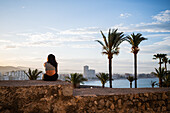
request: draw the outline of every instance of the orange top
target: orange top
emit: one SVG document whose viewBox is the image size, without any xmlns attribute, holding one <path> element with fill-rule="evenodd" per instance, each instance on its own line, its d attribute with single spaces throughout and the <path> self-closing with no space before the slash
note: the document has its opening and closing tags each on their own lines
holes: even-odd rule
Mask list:
<svg viewBox="0 0 170 113">
<path fill-rule="evenodd" d="M 55 70 L 47 70 L 46 73 L 48 76 L 52 76 L 56 73 Z"/>
<path fill-rule="evenodd" d="M 56 72 L 55 67 L 49 63 L 45 62 L 47 63 L 44 63 L 45 71 L 46 69 L 46 74 L 49 76 L 53 76 Z"/>
</svg>

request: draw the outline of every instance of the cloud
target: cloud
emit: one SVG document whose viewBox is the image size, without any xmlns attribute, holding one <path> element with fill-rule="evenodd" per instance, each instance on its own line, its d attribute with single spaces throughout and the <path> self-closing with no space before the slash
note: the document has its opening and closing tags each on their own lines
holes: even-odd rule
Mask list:
<svg viewBox="0 0 170 113">
<path fill-rule="evenodd" d="M 18 47 L 15 45 L 7 45 L 6 44 L 5 49 L 12 49 Z"/>
<path fill-rule="evenodd" d="M 85 35 L 94 34 L 98 34 L 101 29 L 102 28 L 94 27 L 86 27 L 84 28 L 71 29 L 69 30 L 61 31 L 60 34 L 64 34 L 67 35 L 65 34 L 69 35 L 67 34 L 74 35 Z"/>
<path fill-rule="evenodd" d="M 150 32 L 154 33 L 163 32 L 170 32 L 170 10 L 165 10 L 154 16 L 152 16 L 152 19 L 155 20 L 157 20 L 149 23 L 142 23 L 144 22 L 135 25 L 133 24 L 127 26 L 122 23 L 114 26 L 111 28 L 117 28 L 122 31 L 125 32 Z M 119 15 L 122 17 L 123 17 L 126 15 L 124 14 Z"/>
<path fill-rule="evenodd" d="M 96 40 L 97 39 L 94 35 L 90 33 L 87 35 L 86 36 L 84 32 L 86 32 L 86 33 L 94 30 L 95 31 L 93 28 L 84 28 L 80 29 L 80 28 L 78 29 L 66 30 L 61 32 L 53 33 L 54 32 L 38 33 L 18 33 L 17 36 L 21 36 L 26 38 L 26 42 L 23 43 L 25 44 L 19 45 L 30 46 L 51 46 L 67 46 L 75 48 L 81 47 L 82 48 L 92 48 L 95 46 L 93 45 L 87 45 L 83 44 L 83 43 Z M 80 44 L 76 44 L 77 41 Z M 74 45 L 71 43 L 75 43 Z M 98 32 L 99 34 L 99 31 Z"/>
<path fill-rule="evenodd" d="M 163 11 L 158 14 L 154 16 L 152 16 L 152 18 L 158 21 L 163 22 L 169 22 L 170 20 L 170 10 L 166 10 L 164 11 Z"/>
<path fill-rule="evenodd" d="M 24 6 L 20 7 L 24 9 L 26 7 Z"/>
<path fill-rule="evenodd" d="M 120 17 L 123 18 L 127 18 L 132 15 L 130 13 L 126 13 L 122 14 L 124 13 L 120 14 Z"/>
<path fill-rule="evenodd" d="M 3 49 L 10 49 L 17 48 L 17 46 L 15 45 L 16 44 L 9 40 L 0 40 L 0 48 Z"/>
<path fill-rule="evenodd" d="M 156 42 L 151 45 L 150 43 L 150 45 L 146 45 L 142 47 L 142 53 L 146 54 L 150 54 L 163 53 L 170 54 L 170 50 L 169 52 L 170 48 L 170 44 L 169 41 L 170 43 L 170 38 L 169 34 L 155 34 L 151 35 L 146 35 L 146 36 L 148 39 L 153 38 L 160 38 L 163 40 L 161 41 Z"/>
<path fill-rule="evenodd" d="M 134 25 L 130 25 L 126 26 L 122 23 L 114 26 L 111 28 L 115 28 L 113 29 L 117 28 L 121 31 L 126 32 L 150 32 L 154 33 L 165 32 L 170 32 L 170 23 L 157 23 L 153 22 L 151 23 L 142 23 Z"/>
<path fill-rule="evenodd" d="M 0 40 L 0 43 L 9 43 L 11 41 L 7 40 Z"/>
</svg>

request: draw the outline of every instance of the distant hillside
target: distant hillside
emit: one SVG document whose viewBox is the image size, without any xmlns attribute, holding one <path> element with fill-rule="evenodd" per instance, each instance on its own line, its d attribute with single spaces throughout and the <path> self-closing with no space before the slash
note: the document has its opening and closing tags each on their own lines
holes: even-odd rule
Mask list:
<svg viewBox="0 0 170 113">
<path fill-rule="evenodd" d="M 28 70 L 30 68 L 26 67 L 18 66 L 19 67 L 7 66 L 0 66 L 0 70 L 1 74 L 5 74 L 3 73 L 11 71 L 24 70 Z"/>
</svg>

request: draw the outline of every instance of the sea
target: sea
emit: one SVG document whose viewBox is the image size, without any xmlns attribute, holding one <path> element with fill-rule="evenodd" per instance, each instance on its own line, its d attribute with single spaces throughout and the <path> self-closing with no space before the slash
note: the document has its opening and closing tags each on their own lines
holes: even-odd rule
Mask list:
<svg viewBox="0 0 170 113">
<path fill-rule="evenodd" d="M 137 87 L 140 88 L 150 88 L 152 87 L 151 82 L 152 81 L 156 81 L 157 84 L 159 81 L 159 79 L 157 78 L 139 78 L 137 81 Z M 115 88 L 130 88 L 130 82 L 126 79 L 116 79 L 112 81 L 112 87 Z M 84 84 L 80 84 L 83 85 L 87 85 L 98 86 L 102 86 L 101 82 L 99 81 L 101 80 L 88 80 L 90 81 L 85 81 Z M 105 85 L 105 87 L 109 87 L 109 80 Z M 136 87 L 134 85 L 136 84 L 134 84 L 135 82 L 133 80 L 132 84 L 132 88 Z M 154 86 L 157 87 L 159 86 Z"/>
</svg>

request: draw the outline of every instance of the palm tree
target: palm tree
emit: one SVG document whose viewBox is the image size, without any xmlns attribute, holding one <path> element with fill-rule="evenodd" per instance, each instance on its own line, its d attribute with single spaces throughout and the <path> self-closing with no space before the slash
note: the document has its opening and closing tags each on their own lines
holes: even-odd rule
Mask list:
<svg viewBox="0 0 170 113">
<path fill-rule="evenodd" d="M 159 59 L 159 66 L 160 64 L 159 68 L 161 69 L 161 65 L 163 62 L 162 63 L 163 58 L 164 58 L 168 55 L 166 54 L 157 54 L 153 55 L 155 57 L 152 59 Z"/>
<path fill-rule="evenodd" d="M 163 78 L 163 87 L 170 87 L 170 71 L 166 71 L 166 74 Z"/>
<path fill-rule="evenodd" d="M 65 77 L 67 82 L 68 82 L 72 83 L 74 88 L 78 87 L 77 86 L 77 84 L 83 83 L 83 82 L 88 80 L 82 76 L 84 75 L 81 74 L 75 73 L 74 73 L 72 74 L 71 74 L 70 78 L 69 76 Z"/>
<path fill-rule="evenodd" d="M 142 34 L 138 33 L 135 35 L 134 33 L 132 34 L 129 36 L 129 34 L 126 38 L 126 42 L 127 40 L 132 46 L 132 51 L 131 51 L 134 55 L 134 68 L 135 82 L 135 88 L 137 88 L 137 54 L 139 51 L 140 50 L 138 46 L 139 46 L 139 44 L 143 41 L 148 39 L 143 37 L 142 38 Z"/>
<path fill-rule="evenodd" d="M 156 84 L 156 81 L 151 81 L 151 85 L 153 89 Z"/>
<path fill-rule="evenodd" d="M 118 55 L 119 51 L 119 45 L 126 39 L 122 37 L 124 36 L 123 32 L 117 32 L 118 29 L 113 30 L 115 29 L 113 29 L 111 32 L 111 29 L 109 29 L 108 38 L 107 40 L 106 38 L 102 31 L 101 32 L 102 35 L 104 40 L 104 43 L 98 40 L 95 40 L 98 42 L 102 45 L 103 49 L 103 50 L 102 54 L 106 54 L 108 56 L 109 62 L 109 76 L 110 88 L 112 88 L 112 59 L 114 54 Z"/>
<path fill-rule="evenodd" d="M 110 74 L 102 73 L 98 73 L 100 74 L 96 75 L 101 82 L 102 84 L 103 89 L 105 87 L 105 83 L 109 80 L 109 76 L 108 75 Z"/>
<path fill-rule="evenodd" d="M 129 80 L 130 84 L 130 88 L 132 88 L 132 82 L 134 81 L 134 77 L 132 76 L 128 76 L 127 79 Z"/>
<path fill-rule="evenodd" d="M 162 60 L 165 65 L 165 69 L 167 72 L 167 63 L 170 63 L 170 60 L 165 56 Z"/>
<path fill-rule="evenodd" d="M 39 69 L 32 70 L 29 68 L 28 72 L 25 72 L 24 70 L 24 72 L 28 77 L 30 80 L 35 80 L 40 77 L 38 75 L 42 73 L 42 71 L 37 70 Z"/>
<path fill-rule="evenodd" d="M 155 68 L 156 73 L 155 71 L 154 74 L 154 75 L 159 78 L 159 87 L 162 87 L 162 80 L 163 78 L 166 74 L 165 68 L 159 68 L 159 70 Z"/>
</svg>

